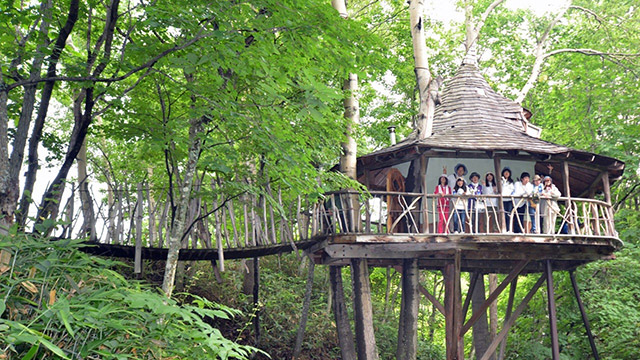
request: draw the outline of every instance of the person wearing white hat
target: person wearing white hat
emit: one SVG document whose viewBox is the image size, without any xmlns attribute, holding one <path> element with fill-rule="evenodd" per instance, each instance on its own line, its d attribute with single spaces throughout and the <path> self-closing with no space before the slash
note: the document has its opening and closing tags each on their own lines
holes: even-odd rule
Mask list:
<svg viewBox="0 0 640 360">
<path fill-rule="evenodd" d="M 544 203 L 543 232 L 546 234 L 550 234 L 555 233 L 556 220 L 560 210 L 557 201 L 561 194 L 559 190 L 552 182 L 552 178 L 549 176 L 545 176 L 543 180 L 543 190 L 540 196 Z"/>
</svg>

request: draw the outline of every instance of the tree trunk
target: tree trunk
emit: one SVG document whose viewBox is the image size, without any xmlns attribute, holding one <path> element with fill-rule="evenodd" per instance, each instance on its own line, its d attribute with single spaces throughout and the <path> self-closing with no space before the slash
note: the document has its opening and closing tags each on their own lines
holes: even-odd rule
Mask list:
<svg viewBox="0 0 640 360">
<path fill-rule="evenodd" d="M 25 179 L 24 190 L 20 202 L 20 217 L 19 221 L 20 225 L 24 226 L 32 200 L 31 196 L 35 182 L 38 165 L 38 156 L 37 152 L 41 137 L 50 101 L 55 83 L 55 81 L 47 81 L 44 85 L 40 99 L 38 111 L 29 141 L 28 150 L 28 167 Z M 72 0 L 70 3 L 66 23 L 60 31 L 56 40 L 48 61 L 47 78 L 52 78 L 56 76 L 58 61 L 66 44 L 67 40 L 73 29 L 78 18 L 79 6 L 79 0 Z M 0 130 L 0 137 L 4 137 Z M 0 102 L 0 107 L 4 106 Z"/>
<path fill-rule="evenodd" d="M 419 305 L 419 274 L 418 261 L 415 257 L 414 259 L 407 259 L 403 261 L 402 276 L 402 294 L 400 318 L 398 332 L 398 338 L 396 356 L 396 360 L 415 360 L 417 355 L 417 328 Z"/>
<path fill-rule="evenodd" d="M 189 200 L 202 144 L 200 135 L 203 130 L 203 126 L 202 117 L 190 120 L 188 161 L 187 161 L 179 190 L 179 199 L 176 205 L 176 215 L 172 225 L 168 243 L 169 247 L 166 264 L 162 288 L 167 297 L 170 297 L 173 291 L 176 269 L 181 242 L 185 229 L 185 222 L 187 213 L 189 206 Z M 189 76 L 187 80 L 193 80 Z"/>
<path fill-rule="evenodd" d="M 333 308 L 339 344 L 341 351 L 341 360 L 356 360 L 356 355 L 355 346 L 347 311 L 344 295 L 341 268 L 336 266 L 329 266 L 330 285 L 331 285 L 333 300 Z"/>
<path fill-rule="evenodd" d="M 369 274 L 368 267 L 366 259 L 351 259 L 351 265 L 354 301 L 354 318 L 356 333 L 357 352 L 359 360 L 375 360 L 379 359 L 373 325 L 373 315 Z"/>
<path fill-rule="evenodd" d="M 478 359 L 484 355 L 491 341 L 491 338 L 488 326 L 487 318 L 485 309 L 485 313 L 476 322 L 473 327 L 473 342 L 477 358 Z M 472 293 L 472 310 L 474 313 L 481 307 L 485 300 L 485 291 L 484 278 L 483 274 L 479 274 L 479 275 Z"/>
<path fill-rule="evenodd" d="M 435 105 L 433 98 L 430 94 L 430 89 L 432 78 L 429 68 L 424 30 L 424 0 L 411 0 L 409 5 L 411 33 L 413 46 L 414 60 L 414 68 L 419 96 L 419 108 L 414 127 L 415 131 L 415 136 L 419 139 L 423 139 L 432 135 L 433 117 Z"/>
<path fill-rule="evenodd" d="M 87 163 L 86 142 L 85 140 L 78 154 L 76 161 L 78 170 L 79 194 L 83 217 L 83 224 L 80 231 L 80 237 L 88 236 L 91 241 L 96 241 L 95 218 L 93 204 L 93 200 L 89 191 L 88 182 Z"/>
</svg>

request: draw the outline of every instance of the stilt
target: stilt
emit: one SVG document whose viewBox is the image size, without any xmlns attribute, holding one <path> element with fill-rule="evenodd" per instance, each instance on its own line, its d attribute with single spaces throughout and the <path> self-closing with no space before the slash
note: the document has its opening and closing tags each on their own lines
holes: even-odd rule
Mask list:
<svg viewBox="0 0 640 360">
<path fill-rule="evenodd" d="M 339 344 L 341 351 L 341 359 L 346 360 L 357 360 L 353 335 L 349 322 L 348 314 L 345 302 L 342 279 L 341 267 L 333 266 L 329 266 L 330 278 L 333 300 L 333 308 L 336 325 Z"/>
<path fill-rule="evenodd" d="M 259 258 L 255 257 L 253 260 L 253 272 L 254 276 L 253 297 L 253 304 L 255 315 L 253 320 L 254 328 L 255 347 L 259 347 L 260 341 L 260 320 L 259 297 Z"/>
<path fill-rule="evenodd" d="M 591 331 L 589 321 L 587 317 L 585 309 L 579 293 L 579 289 L 576 282 L 575 275 L 574 271 L 570 271 L 569 273 L 575 295 L 581 314 L 592 352 L 595 360 L 600 360 L 599 355 L 595 343 L 593 335 Z"/>
<path fill-rule="evenodd" d="M 378 355 L 373 327 L 373 319 L 370 287 L 368 267 L 366 259 L 351 259 L 351 265 L 354 299 L 354 316 L 356 336 L 357 354 L 359 360 L 378 360 Z"/>
<path fill-rule="evenodd" d="M 402 290 L 401 309 L 399 322 L 397 347 L 396 356 L 396 360 L 415 360 L 417 355 L 417 327 L 419 304 L 419 276 L 418 259 L 415 258 L 411 259 L 406 259 L 403 261 L 402 276 Z"/>
<path fill-rule="evenodd" d="M 446 352 L 448 360 L 464 360 L 464 339 L 460 336 L 462 324 L 462 313 L 460 283 L 460 259 L 461 255 L 459 249 L 455 254 L 454 259 L 446 264 L 444 268 L 443 273 L 445 280 L 445 312 L 446 334 Z"/>
<path fill-rule="evenodd" d="M 513 307 L 514 300 L 517 284 L 517 277 L 512 280 L 510 286 L 509 295 L 506 313 L 505 315 L 503 327 L 504 328 L 506 323 L 510 320 L 511 314 Z M 499 353 L 498 360 L 503 360 L 506 347 L 508 333 L 506 333 L 503 339 L 500 344 L 500 349 Z"/>
<path fill-rule="evenodd" d="M 551 263 L 550 259 L 546 261 L 545 273 L 547 280 L 548 306 L 549 310 L 550 332 L 552 347 L 552 360 L 559 360 L 559 347 L 557 327 L 557 321 L 555 301 L 555 295 L 553 285 L 553 276 Z"/>
</svg>

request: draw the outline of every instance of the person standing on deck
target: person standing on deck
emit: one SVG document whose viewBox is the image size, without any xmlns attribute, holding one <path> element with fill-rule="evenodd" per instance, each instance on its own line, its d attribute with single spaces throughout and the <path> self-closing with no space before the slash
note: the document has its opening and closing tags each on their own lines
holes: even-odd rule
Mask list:
<svg viewBox="0 0 640 360">
<path fill-rule="evenodd" d="M 456 181 L 455 186 L 453 190 L 453 194 L 460 196 L 454 199 L 454 206 L 455 210 L 454 217 L 454 233 L 465 233 L 466 211 L 466 199 L 461 197 L 468 195 L 468 191 L 467 187 L 463 178 L 458 178 Z"/>
<path fill-rule="evenodd" d="M 487 231 L 489 233 L 496 232 L 498 228 L 498 222 L 496 217 L 498 205 L 498 198 L 488 198 L 484 199 L 485 205 L 485 219 Z M 498 195 L 498 191 L 496 182 L 494 174 L 491 172 L 486 172 L 485 179 L 483 187 L 483 195 Z"/>
<path fill-rule="evenodd" d="M 532 223 L 531 228 L 531 233 L 538 233 L 540 230 L 540 204 L 539 197 L 543 190 L 543 186 L 541 182 L 542 178 L 540 175 L 536 174 L 533 178 L 533 192 L 532 194 L 533 198 L 530 202 L 529 213 Z"/>
<path fill-rule="evenodd" d="M 543 191 L 541 195 L 542 202 L 544 202 L 544 207 L 543 230 L 545 234 L 551 234 L 555 233 L 555 228 L 557 216 L 560 210 L 557 201 L 561 194 L 559 190 L 552 182 L 552 178 L 549 176 L 545 176 L 543 180 Z"/>
<path fill-rule="evenodd" d="M 467 169 L 465 165 L 461 163 L 458 163 L 454 168 L 454 173 L 447 176 L 449 185 L 453 187 L 454 187 L 456 182 L 458 178 L 465 178 L 463 177 L 467 175 Z M 443 173 L 447 175 L 447 171 L 446 167 L 443 167 Z"/>
<path fill-rule="evenodd" d="M 450 209 L 450 198 L 444 196 L 452 195 L 452 191 L 449 185 L 448 178 L 446 174 L 442 174 L 439 178 L 434 194 L 438 195 L 439 197 L 437 201 L 438 220 L 438 233 L 445 234 L 449 232 L 447 221 L 449 217 Z"/>
<path fill-rule="evenodd" d="M 469 199 L 468 204 L 468 209 L 470 213 L 470 229 L 471 233 L 477 233 L 479 229 L 478 228 L 478 221 L 477 210 L 484 209 L 484 205 L 482 202 L 478 202 L 475 196 L 476 195 L 482 195 L 483 191 L 483 186 L 479 183 L 480 175 L 476 172 L 472 172 L 470 176 L 470 182 L 468 186 L 468 191 L 469 195 L 474 195 L 474 196 Z"/>
<path fill-rule="evenodd" d="M 513 217 L 512 211 L 513 209 L 513 203 L 510 197 L 512 195 L 514 188 L 514 182 L 511 176 L 511 171 L 509 167 L 504 167 L 501 173 L 501 178 L 502 196 L 507 198 L 503 199 L 503 203 L 505 215 L 505 223 L 507 232 L 512 232 L 511 221 Z"/>
<path fill-rule="evenodd" d="M 527 199 L 524 198 L 532 195 L 533 191 L 533 185 L 529 182 L 530 178 L 530 174 L 527 172 L 523 172 L 520 177 L 519 181 L 515 183 L 513 195 L 519 197 L 513 199 L 514 206 L 517 210 L 518 217 L 518 221 L 514 223 L 514 233 L 524 233 L 526 228 L 525 223 L 525 214 L 526 212 L 528 217 L 527 204 Z"/>
</svg>

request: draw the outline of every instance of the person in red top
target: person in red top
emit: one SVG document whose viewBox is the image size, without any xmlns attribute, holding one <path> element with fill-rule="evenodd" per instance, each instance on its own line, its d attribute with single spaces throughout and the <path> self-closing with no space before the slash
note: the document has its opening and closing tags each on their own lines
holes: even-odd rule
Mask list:
<svg viewBox="0 0 640 360">
<path fill-rule="evenodd" d="M 443 196 L 448 195 L 452 195 L 452 191 L 450 186 L 448 186 L 448 179 L 446 174 L 442 174 L 439 178 L 438 183 L 440 183 L 436 186 L 434 194 L 438 195 L 439 197 L 437 201 L 437 209 L 439 218 L 438 227 L 438 233 L 442 233 L 444 234 L 448 233 L 447 219 L 449 218 L 450 206 L 450 198 Z"/>
</svg>

